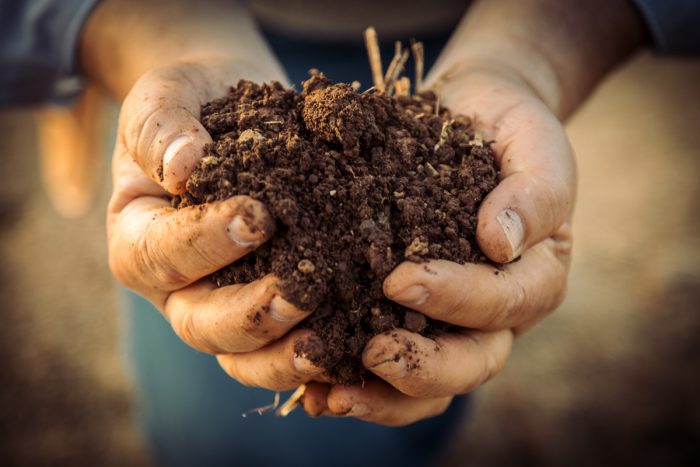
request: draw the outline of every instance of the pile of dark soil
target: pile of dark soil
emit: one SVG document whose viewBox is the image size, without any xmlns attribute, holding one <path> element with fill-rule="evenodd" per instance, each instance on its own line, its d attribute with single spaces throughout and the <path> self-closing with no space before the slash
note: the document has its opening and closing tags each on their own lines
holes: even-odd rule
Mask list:
<svg viewBox="0 0 700 467">
<path fill-rule="evenodd" d="M 401 262 L 441 258 L 461 263 L 486 261 L 474 240 L 479 202 L 497 185 L 498 175 L 491 146 L 477 138 L 469 120 L 438 107 L 434 93 L 424 92 L 413 96 L 391 97 L 384 93 L 357 93 L 349 84 L 333 84 L 320 73 L 305 81 L 302 92 L 286 89 L 276 82 L 259 85 L 243 80 L 225 96 L 203 106 L 201 120 L 214 141 L 187 183 L 187 193 L 174 202 L 181 207 L 221 200 L 237 195 L 247 195 L 265 203 L 277 227 L 274 237 L 259 249 L 211 276 L 219 286 L 252 281 L 272 272 L 280 278 L 283 297 L 300 308 L 316 310 L 299 327 L 312 329 L 323 340 L 323 353 L 302 348 L 296 349 L 324 368 L 335 383 L 355 383 L 367 372 L 361 365 L 361 352 L 371 337 L 400 326 L 429 336 L 447 327 L 384 298 L 381 281 Z"/>
</svg>

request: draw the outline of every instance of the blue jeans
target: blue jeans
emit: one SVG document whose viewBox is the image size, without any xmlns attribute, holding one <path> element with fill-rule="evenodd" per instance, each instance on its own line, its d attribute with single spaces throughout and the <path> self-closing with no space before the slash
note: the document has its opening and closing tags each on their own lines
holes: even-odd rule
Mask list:
<svg viewBox="0 0 700 467">
<path fill-rule="evenodd" d="M 150 304 L 129 292 L 126 296 L 128 312 L 128 346 L 135 383 L 140 426 L 158 464 L 169 466 L 323 466 L 397 466 L 406 467 L 430 465 L 445 447 L 464 417 L 467 397 L 457 398 L 448 411 L 440 416 L 400 428 L 384 427 L 351 419 L 333 418 L 310 419 L 299 409 L 284 419 L 270 414 L 241 417 L 244 412 L 271 403 L 273 392 L 243 387 L 224 373 L 212 356 L 197 352 L 181 342 L 174 334 L 168 324 Z M 308 68 L 317 67 L 335 81 L 363 80 L 365 87 L 372 83 L 363 46 L 324 46 L 308 44 L 268 35 L 269 40 L 294 83 L 306 78 Z M 426 42 L 426 57 L 433 60 L 444 43 L 443 38 Z M 389 43 L 382 53 L 389 58 L 393 49 Z"/>
</svg>

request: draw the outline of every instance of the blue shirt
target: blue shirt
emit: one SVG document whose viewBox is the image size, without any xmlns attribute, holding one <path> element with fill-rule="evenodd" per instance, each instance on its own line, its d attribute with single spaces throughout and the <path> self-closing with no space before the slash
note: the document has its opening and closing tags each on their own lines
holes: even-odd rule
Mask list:
<svg viewBox="0 0 700 467">
<path fill-rule="evenodd" d="M 83 82 L 77 61 L 78 43 L 82 27 L 98 0 L 0 0 L 0 106 L 38 104 L 48 102 L 68 102 L 80 92 Z M 657 50 L 663 53 L 700 54 L 700 0 L 632 0 L 646 23 Z"/>
<path fill-rule="evenodd" d="M 86 19 L 98 0 L 0 0 L 0 106 L 40 104 L 49 101 L 59 102 L 68 101 L 76 96 L 82 88 L 82 82 L 77 61 L 77 47 L 81 31 Z"/>
<path fill-rule="evenodd" d="M 646 24 L 655 46 L 658 52 L 674 54 L 700 54 L 700 1 L 696 0 L 633 0 Z"/>
</svg>

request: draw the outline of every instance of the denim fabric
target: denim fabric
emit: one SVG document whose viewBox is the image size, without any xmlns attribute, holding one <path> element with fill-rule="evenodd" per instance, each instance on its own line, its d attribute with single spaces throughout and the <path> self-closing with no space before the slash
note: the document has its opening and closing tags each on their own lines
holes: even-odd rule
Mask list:
<svg viewBox="0 0 700 467">
<path fill-rule="evenodd" d="M 658 51 L 671 54 L 700 54 L 700 0 L 633 0 L 644 19 Z"/>
<path fill-rule="evenodd" d="M 135 380 L 139 424 L 156 464 L 171 467 L 267 466 L 284 467 L 332 466 L 337 467 L 385 467 L 390 466 L 413 467 L 433 465 L 435 460 L 458 433 L 457 429 L 464 418 L 468 399 L 459 397 L 443 415 L 405 427 L 389 428 L 350 419 L 323 417 L 311 420 L 302 410 L 293 411 L 286 419 L 272 414 L 241 416 L 246 411 L 272 403 L 274 393 L 266 390 L 243 387 L 224 373 L 212 356 L 200 353 L 183 344 L 174 334 L 168 324 L 150 304 L 130 292 L 126 301 L 129 319 L 127 337 L 130 364 Z"/>
<path fill-rule="evenodd" d="M 71 99 L 78 95 L 82 88 L 82 82 L 76 61 L 78 39 L 84 22 L 98 0 L 0 0 L 0 106 L 41 104 L 50 101 L 60 103 Z"/>
<path fill-rule="evenodd" d="M 68 102 L 80 93 L 83 84 L 76 61 L 77 44 L 83 24 L 98 0 L 0 0 L 0 107 L 12 105 L 31 105 L 49 102 Z M 644 18 L 658 50 L 665 53 L 700 53 L 700 0 L 632 0 Z M 389 58 L 393 52 L 388 47 L 384 55 Z M 329 55 L 336 54 L 329 47 L 325 53 Z M 368 74 L 362 81 L 370 83 Z M 309 62 L 309 67 L 318 65 Z"/>
</svg>

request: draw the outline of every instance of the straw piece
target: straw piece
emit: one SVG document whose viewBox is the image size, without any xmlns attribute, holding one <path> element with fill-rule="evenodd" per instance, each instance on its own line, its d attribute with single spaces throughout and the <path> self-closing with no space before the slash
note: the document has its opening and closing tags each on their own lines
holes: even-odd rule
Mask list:
<svg viewBox="0 0 700 467">
<path fill-rule="evenodd" d="M 390 80 L 393 75 L 395 69 L 399 62 L 401 58 L 402 46 L 400 41 L 395 41 L 395 52 L 389 65 L 384 76 L 383 81 L 386 88 Z"/>
<path fill-rule="evenodd" d="M 415 65 L 415 87 L 414 89 L 415 93 L 419 93 L 423 85 L 424 61 L 424 47 L 422 42 L 412 42 L 411 47 L 413 53 Z"/>
<path fill-rule="evenodd" d="M 301 384 L 285 403 L 281 405 L 277 411 L 275 412 L 277 416 L 285 417 L 295 409 L 299 404 L 300 399 L 304 395 L 306 388 L 305 384 Z"/>
<path fill-rule="evenodd" d="M 240 415 L 244 418 L 251 414 L 256 413 L 259 415 L 271 411 L 275 409 L 279 406 L 280 398 L 280 393 L 276 391 L 274 398 L 273 403 L 271 404 L 256 408 L 246 412 Z"/>
<path fill-rule="evenodd" d="M 410 89 L 411 83 L 409 77 L 404 76 L 396 81 L 395 88 L 396 96 L 406 97 L 410 95 Z"/>
<path fill-rule="evenodd" d="M 364 34 L 367 51 L 375 89 L 380 92 L 384 92 L 384 83 L 382 69 L 381 57 L 376 30 L 370 26 L 365 30 Z"/>
<path fill-rule="evenodd" d="M 394 60 L 393 58 L 387 73 L 388 77 L 385 82 L 385 90 L 387 94 L 391 94 L 392 91 L 396 82 L 404 68 L 405 64 L 408 59 L 410 54 L 408 48 L 399 55 L 395 55 Z M 400 52 L 400 43 L 397 41 L 398 47 L 396 48 L 397 52 Z"/>
</svg>

